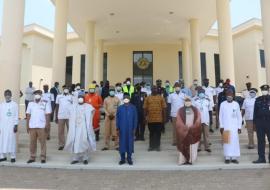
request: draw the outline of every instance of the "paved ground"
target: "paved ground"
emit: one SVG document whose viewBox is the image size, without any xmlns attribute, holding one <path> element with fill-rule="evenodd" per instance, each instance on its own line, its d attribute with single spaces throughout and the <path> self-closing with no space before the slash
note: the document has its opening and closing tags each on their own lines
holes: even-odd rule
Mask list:
<svg viewBox="0 0 270 190">
<path fill-rule="evenodd" d="M 123 189 L 134 190 L 204 190 L 256 190 L 270 190 L 270 182 L 269 178 L 270 174 L 270 169 L 252 170 L 236 170 L 206 171 L 190 171 L 186 172 L 182 171 L 118 171 L 86 170 L 66 170 L 44 169 L 22 168 L 16 168 L 0 167 L 0 189 L 66 189 L 64 190 L 73 189 L 110 190 L 119 190 Z"/>
</svg>

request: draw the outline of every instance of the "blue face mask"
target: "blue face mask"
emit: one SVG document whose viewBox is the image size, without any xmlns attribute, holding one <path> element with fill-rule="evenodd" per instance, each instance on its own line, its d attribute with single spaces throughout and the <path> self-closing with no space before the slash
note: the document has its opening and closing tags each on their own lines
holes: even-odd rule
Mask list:
<svg viewBox="0 0 270 190">
<path fill-rule="evenodd" d="M 199 93 L 199 98 L 203 99 L 204 97 L 205 99 L 205 94 L 203 93 Z"/>
<path fill-rule="evenodd" d="M 111 97 L 112 95 L 112 97 L 115 96 L 115 92 L 114 91 L 110 91 L 109 93 Z"/>
</svg>

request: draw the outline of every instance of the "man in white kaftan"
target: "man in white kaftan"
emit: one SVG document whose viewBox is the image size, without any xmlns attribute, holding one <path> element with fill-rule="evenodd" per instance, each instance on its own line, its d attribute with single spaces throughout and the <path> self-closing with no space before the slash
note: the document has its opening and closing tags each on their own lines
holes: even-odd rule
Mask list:
<svg viewBox="0 0 270 190">
<path fill-rule="evenodd" d="M 10 155 L 11 161 L 13 164 L 16 160 L 16 137 L 18 122 L 18 104 L 14 102 L 11 100 L 12 94 L 10 90 L 6 90 L 4 94 L 5 98 L 5 102 L 1 103 L 0 106 L 0 162 L 6 161 L 7 159 L 8 154 Z"/>
<path fill-rule="evenodd" d="M 225 159 L 225 163 L 228 164 L 231 162 L 237 164 L 239 163 L 238 159 L 240 155 L 239 134 L 241 133 L 242 121 L 242 117 L 239 104 L 235 101 L 233 101 L 233 92 L 229 89 L 226 94 L 227 100 L 222 103 L 220 107 L 219 117 L 221 134 L 223 135 L 223 138 L 227 139 L 226 142 L 223 142 L 224 155 Z"/>
<path fill-rule="evenodd" d="M 65 151 L 66 150 L 72 153 L 73 153 L 73 160 L 70 164 L 76 164 L 80 162 L 82 160 L 84 164 L 88 164 L 88 158 L 89 160 L 88 153 L 96 150 L 96 146 L 95 135 L 92 124 L 93 122 L 93 115 L 95 110 L 91 105 L 87 104 L 84 103 L 84 100 L 82 96 L 79 96 L 78 103 L 79 104 L 74 104 L 71 109 L 71 116 L 69 120 L 69 130 L 65 147 Z"/>
</svg>

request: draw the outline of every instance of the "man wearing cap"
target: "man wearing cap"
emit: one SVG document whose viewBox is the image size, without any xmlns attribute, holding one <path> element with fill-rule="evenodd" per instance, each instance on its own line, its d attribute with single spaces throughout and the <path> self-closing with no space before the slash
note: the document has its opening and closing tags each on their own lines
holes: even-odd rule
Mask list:
<svg viewBox="0 0 270 190">
<path fill-rule="evenodd" d="M 209 114 L 209 110 L 211 110 L 211 105 L 210 100 L 205 93 L 205 91 L 203 88 L 199 87 L 198 88 L 198 94 L 194 99 L 194 104 L 195 106 L 199 111 L 201 115 L 201 124 L 202 134 L 204 145 L 205 151 L 210 152 L 211 152 L 211 150 L 209 146 L 209 127 L 210 121 Z M 201 151 L 201 148 L 202 142 L 201 140 L 198 151 Z"/>
<path fill-rule="evenodd" d="M 255 102 L 253 120 L 256 128 L 258 144 L 258 156 L 259 156 L 258 160 L 254 161 L 253 163 L 257 164 L 262 163 L 266 163 L 265 154 L 265 144 L 266 144 L 265 140 L 265 136 L 267 136 L 268 142 L 270 142 L 270 125 L 269 127 L 270 119 L 270 100 L 269 89 L 269 85 L 264 85 L 260 87 L 262 92 L 262 96 L 258 97 Z M 268 158 L 270 161 L 270 152 Z"/>
<path fill-rule="evenodd" d="M 100 109 L 102 105 L 103 101 L 101 96 L 96 93 L 96 86 L 95 84 L 91 84 L 89 87 L 89 92 L 86 96 L 85 94 L 85 103 L 91 104 L 95 109 L 95 112 L 93 120 L 93 126 L 95 133 L 96 137 L 96 141 L 99 141 L 100 125 Z"/>
<path fill-rule="evenodd" d="M 180 108 L 184 106 L 184 100 L 186 96 L 181 91 L 180 83 L 178 82 L 176 82 L 174 86 L 175 90 L 175 92 L 169 95 L 168 100 L 168 104 L 170 105 L 171 109 L 170 115 L 172 119 L 172 123 L 173 131 L 172 129 L 173 134 L 173 138 L 172 145 L 175 146 L 176 146 L 176 121 L 177 113 Z"/>
<path fill-rule="evenodd" d="M 249 141 L 248 145 L 248 149 L 254 149 L 254 134 L 255 126 L 253 121 L 254 107 L 256 99 L 256 97 L 257 89 L 253 88 L 249 89 L 249 95 L 245 99 L 242 106 L 242 116 L 245 117 L 246 126 L 248 134 L 248 141 Z"/>
<path fill-rule="evenodd" d="M 132 157 L 132 153 L 134 153 L 134 135 L 137 125 L 137 113 L 136 108 L 134 105 L 130 104 L 130 97 L 128 93 L 125 93 L 124 96 L 124 101 L 123 99 L 124 104 L 118 107 L 116 115 L 116 125 L 119 136 L 119 151 L 121 159 L 118 165 L 122 165 L 126 163 L 126 161 L 127 161 L 129 165 L 133 165 Z"/>
<path fill-rule="evenodd" d="M 242 117 L 239 104 L 235 101 L 234 100 L 234 94 L 232 90 L 231 89 L 226 92 L 226 98 L 227 100 L 221 103 L 219 115 L 220 129 L 220 131 L 223 137 L 223 147 L 225 160 L 225 164 L 230 164 L 231 162 L 235 164 L 239 164 L 240 151 L 239 134 L 241 133 L 242 121 Z"/>
<path fill-rule="evenodd" d="M 46 163 L 46 126 L 48 126 L 48 122 L 50 117 L 51 110 L 49 104 L 41 100 L 42 96 L 42 91 L 38 90 L 34 92 L 34 102 L 30 102 L 26 112 L 27 116 L 27 122 L 26 124 L 27 132 L 30 136 L 30 159 L 26 162 L 29 163 L 29 164 L 35 162 L 36 158 L 37 144 L 37 140 L 39 140 L 41 147 L 41 163 Z"/>
<path fill-rule="evenodd" d="M 16 102 L 12 101 L 12 94 L 10 90 L 6 90 L 4 93 L 5 101 L 0 104 L 0 162 L 6 161 L 7 160 L 7 156 L 10 156 L 11 162 L 13 164 L 16 160 L 16 136 L 19 119 L 18 115 L 19 113 L 18 105 Z"/>
<path fill-rule="evenodd" d="M 58 150 L 62 151 L 65 145 L 65 127 L 67 127 L 67 131 L 69 127 L 70 109 L 72 105 L 73 101 L 73 99 L 71 95 L 70 95 L 68 87 L 65 84 L 63 87 L 63 94 L 57 96 L 56 103 L 56 123 L 58 123 Z"/>
<path fill-rule="evenodd" d="M 111 136 L 114 140 L 114 149 L 118 150 L 119 141 L 116 129 L 116 115 L 117 109 L 120 105 L 121 103 L 119 99 L 115 96 L 115 88 L 111 86 L 109 90 L 109 97 L 105 98 L 103 106 L 105 111 L 105 145 L 103 149 L 102 149 L 103 151 L 108 150 L 109 150 L 110 146 L 110 142 Z"/>
</svg>

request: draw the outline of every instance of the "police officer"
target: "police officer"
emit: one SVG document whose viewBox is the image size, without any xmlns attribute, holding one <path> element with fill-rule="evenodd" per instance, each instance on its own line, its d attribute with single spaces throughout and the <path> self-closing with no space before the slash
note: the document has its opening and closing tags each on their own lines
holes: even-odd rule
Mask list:
<svg viewBox="0 0 270 190">
<path fill-rule="evenodd" d="M 269 85 L 264 85 L 260 87 L 262 92 L 262 96 L 258 97 L 255 102 L 254 111 L 254 115 L 253 120 L 256 127 L 257 132 L 258 148 L 258 153 L 259 157 L 258 160 L 252 162 L 255 164 L 266 163 L 265 154 L 265 135 L 267 136 L 268 140 L 269 143 L 270 141 L 270 123 L 269 125 L 270 119 L 270 100 L 269 89 Z M 268 159 L 270 160 L 270 153 Z"/>
</svg>

